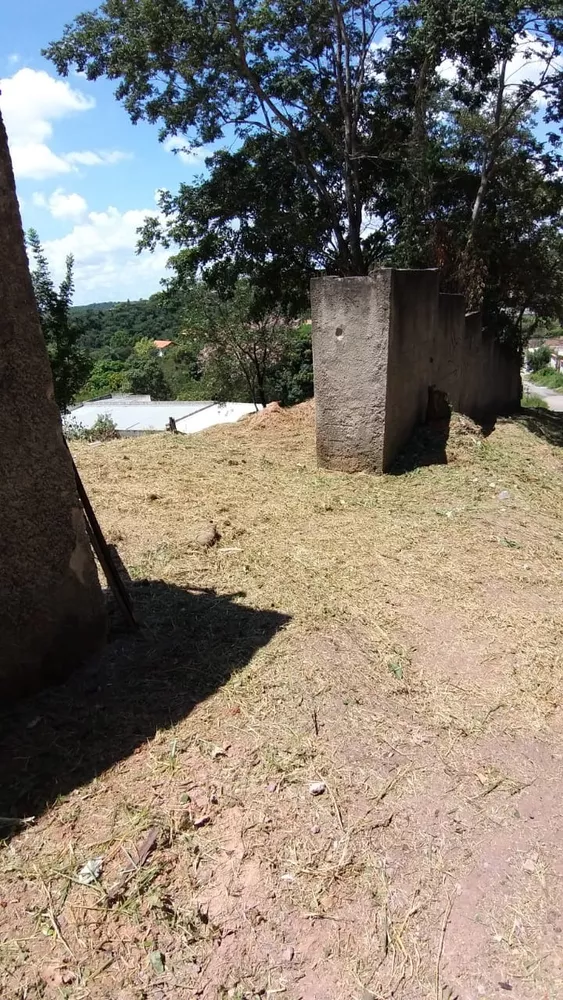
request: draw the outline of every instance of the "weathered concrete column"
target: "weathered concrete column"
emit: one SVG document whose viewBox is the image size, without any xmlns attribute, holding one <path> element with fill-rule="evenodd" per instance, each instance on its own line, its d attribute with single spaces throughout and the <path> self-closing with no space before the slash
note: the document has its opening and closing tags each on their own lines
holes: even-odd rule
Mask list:
<svg viewBox="0 0 563 1000">
<path fill-rule="evenodd" d="M 428 398 L 428 388 L 434 381 L 432 371 L 433 346 L 438 319 L 438 272 L 434 270 L 407 271 L 382 268 L 365 277 L 336 278 L 328 277 L 313 279 L 311 284 L 312 326 L 317 430 L 317 451 L 320 464 L 334 470 L 382 472 L 386 470 L 410 436 L 416 423 L 425 420 Z"/>
<path fill-rule="evenodd" d="M 76 492 L 70 458 L 64 445 L 48 359 L 34 299 L 5 129 L 0 117 L 0 695 L 25 693 L 48 681 L 61 678 L 102 644 L 105 634 L 105 613 L 103 599 Z"/>
<path fill-rule="evenodd" d="M 384 462 L 386 404 L 392 279 L 391 271 L 381 271 L 370 277 L 325 277 L 312 279 L 311 286 L 312 325 L 318 457 L 320 464 L 328 468 L 351 472 L 363 470 L 374 472 L 380 471 Z"/>
</svg>

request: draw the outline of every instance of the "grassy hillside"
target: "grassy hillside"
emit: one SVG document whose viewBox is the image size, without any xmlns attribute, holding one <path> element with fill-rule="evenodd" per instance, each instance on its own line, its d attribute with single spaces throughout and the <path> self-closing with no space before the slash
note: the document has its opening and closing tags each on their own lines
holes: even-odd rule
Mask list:
<svg viewBox="0 0 563 1000">
<path fill-rule="evenodd" d="M 7 760 L 0 815 L 34 816 L 0 853 L 2 996 L 89 997 L 238 998 L 281 996 L 290 1000 L 429 1000 L 495 995 L 511 987 L 521 1000 L 563 996 L 559 922 L 563 907 L 562 732 L 563 463 L 561 417 L 539 410 L 499 424 L 486 438 L 468 421 L 455 417 L 447 449 L 448 464 L 417 467 L 407 455 L 399 467 L 412 470 L 379 478 L 319 471 L 315 463 L 312 403 L 192 436 L 162 435 L 72 448 L 104 530 L 131 572 L 133 600 L 146 628 L 134 639 L 117 633 L 102 662 L 64 686 L 27 703 L 2 722 L 2 752 Z M 78 885 L 78 871 L 91 858 L 104 859 L 99 878 L 90 886 Z M 211 520 L 222 537 L 211 549 L 202 545 L 201 530 Z"/>
</svg>

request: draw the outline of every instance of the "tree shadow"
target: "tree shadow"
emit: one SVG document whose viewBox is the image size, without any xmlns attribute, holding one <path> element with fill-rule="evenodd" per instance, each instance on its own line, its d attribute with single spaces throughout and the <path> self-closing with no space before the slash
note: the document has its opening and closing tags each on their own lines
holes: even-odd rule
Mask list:
<svg viewBox="0 0 563 1000">
<path fill-rule="evenodd" d="M 522 407 L 521 412 L 515 415 L 510 419 L 522 424 L 530 431 L 539 437 L 545 440 L 551 445 L 559 447 L 563 446 L 563 413 L 551 411 L 547 409 L 530 407 Z"/>
<path fill-rule="evenodd" d="M 78 670 L 60 686 L 49 688 L 27 699 L 0 710 L 0 838 L 21 829 L 21 818 L 38 815 L 57 798 L 90 781 L 115 763 L 129 756 L 159 729 L 173 726 L 246 664 L 289 620 L 289 616 L 273 611 L 256 610 L 234 602 L 245 594 L 220 595 L 208 590 L 187 590 L 159 581 L 141 581 L 130 585 L 136 613 L 145 626 L 136 633 L 126 632 L 112 608 L 110 640 L 101 657 L 84 669 Z"/>
</svg>

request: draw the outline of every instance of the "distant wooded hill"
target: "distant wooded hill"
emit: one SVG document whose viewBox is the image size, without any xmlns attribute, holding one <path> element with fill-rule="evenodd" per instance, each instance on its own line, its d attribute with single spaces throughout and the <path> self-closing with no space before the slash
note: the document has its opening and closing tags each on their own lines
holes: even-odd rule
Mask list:
<svg viewBox="0 0 563 1000">
<path fill-rule="evenodd" d="M 157 293 L 148 299 L 135 301 L 94 303 L 89 305 L 73 307 L 71 311 L 72 316 L 79 321 L 83 329 L 80 338 L 80 345 L 90 351 L 94 356 L 100 352 L 105 353 L 110 349 L 124 350 L 143 338 L 174 340 L 181 330 L 182 322 L 182 306 Z"/>
</svg>

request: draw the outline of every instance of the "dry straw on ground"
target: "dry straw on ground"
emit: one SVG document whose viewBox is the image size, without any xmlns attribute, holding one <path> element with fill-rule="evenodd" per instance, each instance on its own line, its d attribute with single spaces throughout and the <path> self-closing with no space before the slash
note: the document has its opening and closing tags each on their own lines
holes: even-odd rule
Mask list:
<svg viewBox="0 0 563 1000">
<path fill-rule="evenodd" d="M 503 421 L 486 437 L 465 419 L 454 417 L 444 465 L 421 466 L 429 441 L 420 437 L 393 475 L 378 478 L 324 472 L 315 465 L 312 403 L 286 411 L 272 411 L 197 436 L 161 435 L 74 447 L 77 463 L 108 538 L 116 545 L 133 578 L 132 595 L 146 626 L 140 637 L 115 636 L 101 665 L 19 707 L 3 724 L 1 815 L 23 821 L 5 825 L 6 841 L 0 853 L 0 995 L 4 998 L 156 1000 L 279 997 L 289 1000 L 471 1000 L 510 994 L 526 1000 L 563 996 L 561 749 L 563 514 L 562 426 L 550 413 Z M 78 874 L 87 860 L 102 857 L 104 866 L 93 885 L 79 885 Z M 211 522 L 222 537 L 210 548 L 198 545 L 198 536 Z M 324 794 L 309 794 L 314 782 L 325 784 Z"/>
</svg>

